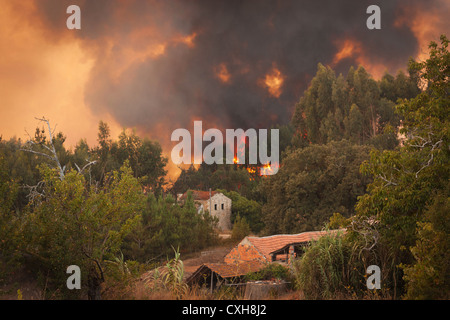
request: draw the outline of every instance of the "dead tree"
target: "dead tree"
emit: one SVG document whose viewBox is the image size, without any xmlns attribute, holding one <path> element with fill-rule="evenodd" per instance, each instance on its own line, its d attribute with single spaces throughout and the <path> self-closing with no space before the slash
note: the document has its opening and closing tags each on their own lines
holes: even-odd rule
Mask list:
<svg viewBox="0 0 450 320">
<path fill-rule="evenodd" d="M 21 150 L 42 156 L 52 161 L 55 165 L 58 170 L 60 179 L 64 181 L 65 173 L 64 175 L 65 167 L 66 166 L 62 166 L 57 155 L 55 147 L 53 141 L 53 137 L 54 129 L 52 132 L 49 120 L 44 117 L 40 118 L 34 118 L 47 124 L 49 140 L 48 145 L 43 141 L 39 141 L 37 142 L 31 138 L 31 137 L 28 133 L 29 139 L 24 146 L 26 147 L 21 149 Z M 45 152 L 34 150 L 35 146 L 40 146 L 44 148 Z"/>
<path fill-rule="evenodd" d="M 52 130 L 50 125 L 50 121 L 44 117 L 40 118 L 35 118 L 35 119 L 45 123 L 47 126 L 49 140 L 47 145 L 44 141 L 34 141 L 28 133 L 29 139 L 24 146 L 26 147 L 21 149 L 21 150 L 42 156 L 50 160 L 54 163 L 55 167 L 58 171 L 60 180 L 64 180 L 65 174 L 65 164 L 64 166 L 61 164 L 56 151 L 54 143 L 54 131 L 56 127 Z M 90 161 L 86 158 L 87 164 L 80 168 L 76 163 L 74 164 L 79 174 L 83 174 L 85 170 L 96 163 L 98 161 Z M 38 146 L 43 147 L 45 150 L 40 151 L 33 149 Z"/>
</svg>

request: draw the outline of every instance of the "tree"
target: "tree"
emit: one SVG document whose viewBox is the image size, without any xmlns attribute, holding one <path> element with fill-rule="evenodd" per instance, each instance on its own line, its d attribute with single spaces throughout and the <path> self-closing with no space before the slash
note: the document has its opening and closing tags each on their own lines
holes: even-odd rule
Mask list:
<svg viewBox="0 0 450 320">
<path fill-rule="evenodd" d="M 259 233 L 263 229 L 264 225 L 262 218 L 262 206 L 258 201 L 248 199 L 237 192 L 233 191 L 228 192 L 224 190 L 217 190 L 221 192 L 232 200 L 232 205 L 231 222 L 236 223 L 238 217 L 245 219 L 251 231 L 255 233 Z"/>
<path fill-rule="evenodd" d="M 402 264 L 407 272 L 408 298 L 412 297 L 422 291 L 414 285 L 422 286 L 424 282 L 431 283 L 433 279 L 439 282 L 440 276 L 427 274 L 428 279 L 418 279 L 426 273 L 417 272 L 418 268 L 432 268 L 437 260 L 433 258 L 438 252 L 444 255 L 445 246 L 432 244 L 439 239 L 439 228 L 429 221 L 441 215 L 435 208 L 435 197 L 444 193 L 448 198 L 449 164 L 449 119 L 448 108 L 450 100 L 449 96 L 450 56 L 448 49 L 448 39 L 441 35 L 441 46 L 431 42 L 429 59 L 422 62 L 410 61 L 409 69 L 420 77 L 419 82 L 424 86 L 422 92 L 414 98 L 400 100 L 396 108 L 403 120 L 401 132 L 407 137 L 403 142 L 403 146 L 397 150 L 372 151 L 369 161 L 362 166 L 362 171 L 373 176 L 374 180 L 368 187 L 369 192 L 360 198 L 356 207 L 358 216 L 370 217 L 380 225 L 379 243 L 385 247 L 390 248 L 390 255 L 394 265 Z M 403 291 L 405 283 L 401 281 L 401 270 L 395 267 L 394 283 L 399 283 L 399 288 Z M 434 248 L 437 252 L 432 250 L 424 252 L 425 241 L 430 241 L 429 248 Z M 413 266 L 418 262 L 417 269 Z M 443 227 L 449 225 L 444 223 Z"/>
<path fill-rule="evenodd" d="M 276 175 L 266 178 L 263 182 L 262 188 L 267 197 L 267 201 L 263 206 L 263 220 L 265 224 L 265 233 L 269 234 L 280 233 L 294 233 L 321 229 L 333 213 L 338 212 L 347 217 L 354 213 L 354 206 L 359 196 L 365 193 L 366 186 L 370 180 L 359 173 L 359 165 L 369 157 L 369 147 L 354 145 L 347 141 L 343 140 L 339 142 L 334 141 L 324 145 L 311 145 L 302 149 L 296 149 L 286 154 L 280 169 Z"/>
<path fill-rule="evenodd" d="M 140 212 L 143 207 L 144 196 L 138 180 L 134 178 L 129 165 L 125 164 L 120 170 L 112 173 L 106 185 L 100 189 L 92 185 L 88 185 L 83 176 L 72 170 L 68 172 L 63 180 L 59 179 L 59 175 L 55 175 L 55 171 L 45 166 L 41 166 L 41 172 L 44 178 L 44 191 L 41 199 L 37 199 L 30 205 L 30 212 L 26 215 L 22 229 L 17 231 L 22 234 L 21 251 L 36 258 L 36 264 L 41 271 L 50 276 L 51 284 L 67 295 L 72 295 L 65 289 L 65 268 L 70 265 L 78 265 L 81 269 L 81 273 L 85 275 L 83 288 L 89 288 L 88 294 L 90 298 L 98 298 L 100 294 L 100 284 L 103 279 L 103 259 L 114 257 L 121 247 L 123 238 L 133 230 L 141 218 Z"/>
<path fill-rule="evenodd" d="M 407 281 L 405 299 L 448 299 L 450 295 L 450 272 L 448 263 L 450 260 L 450 220 L 448 210 L 450 208 L 449 191 L 447 187 L 447 190 L 441 192 L 433 197 L 433 202 L 427 207 L 423 221 L 418 223 L 416 243 L 411 249 L 415 262 L 413 264 L 405 266 L 405 280 Z"/>
<path fill-rule="evenodd" d="M 62 164 L 59 156 L 56 149 L 56 146 L 62 147 L 65 139 L 60 132 L 55 140 L 54 137 L 54 132 L 51 128 L 49 120 L 44 118 L 35 118 L 38 120 L 45 123 L 47 125 L 48 135 L 48 143 L 46 143 L 46 138 L 44 134 L 45 133 L 44 128 L 41 133 L 37 127 L 34 139 L 30 138 L 27 142 L 27 147 L 22 150 L 24 151 L 36 154 L 41 156 L 51 161 L 54 167 L 58 169 L 60 179 L 63 180 L 65 173 L 65 165 Z"/>
<path fill-rule="evenodd" d="M 346 138 L 351 140 L 353 142 L 359 144 L 363 141 L 363 117 L 357 105 L 352 103 L 348 117 L 344 118 L 344 123 L 346 130 Z"/>
<path fill-rule="evenodd" d="M 10 177 L 7 170 L 6 161 L 2 153 L 0 151 L 0 259 L 2 262 L 0 266 L 0 274 L 8 274 L 9 269 L 7 268 L 9 262 L 13 260 L 15 256 L 16 238 L 14 235 L 17 227 L 17 216 L 15 211 L 14 213 L 14 206 L 18 192 L 18 184 L 13 180 Z"/>
<path fill-rule="evenodd" d="M 138 136 L 135 131 L 128 132 L 125 128 L 120 134 L 117 141 L 110 140 L 110 130 L 108 125 L 101 121 L 99 124 L 98 140 L 99 144 L 93 151 L 99 162 L 98 168 L 95 168 L 94 176 L 97 181 L 103 183 L 106 174 L 113 170 L 118 170 L 126 160 L 128 161 L 136 178 L 140 178 L 144 186 L 156 194 L 161 194 L 166 183 L 165 176 L 167 172 L 165 169 L 168 159 L 162 155 L 162 149 L 159 143 L 148 139 L 143 139 Z"/>
<path fill-rule="evenodd" d="M 124 254 L 129 258 L 143 262 L 170 254 L 173 248 L 179 248 L 182 253 L 192 252 L 213 244 L 217 243 L 217 236 L 214 229 L 217 223 L 217 219 L 212 217 L 208 212 L 199 213 L 194 203 L 191 193 L 189 191 L 188 196 L 183 205 L 178 204 L 171 195 L 155 197 L 152 193 L 148 195 L 146 205 L 142 213 L 142 220 L 139 224 L 138 229 L 127 237 L 124 248 Z"/>
<path fill-rule="evenodd" d="M 292 142 L 295 146 L 304 147 L 311 143 L 323 144 L 332 141 L 338 141 L 344 138 L 359 144 L 375 143 L 377 147 L 384 146 L 391 147 L 391 143 L 384 143 L 383 139 L 377 139 L 378 135 L 383 135 L 386 127 L 398 128 L 400 117 L 394 113 L 395 102 L 400 98 L 410 98 L 417 95 L 417 73 L 411 70 L 409 77 L 400 71 L 396 78 L 388 74 L 384 75 L 380 81 L 375 81 L 361 65 L 356 69 L 352 66 L 345 77 L 341 74 L 336 77 L 333 70 L 319 64 L 317 72 L 295 108 L 292 122 L 295 132 Z"/>
<path fill-rule="evenodd" d="M 203 162 L 197 170 L 193 165 L 186 169 L 182 169 L 180 174 L 176 181 L 171 188 L 171 193 L 174 194 L 184 193 L 188 190 L 202 190 L 207 191 L 210 187 L 212 190 L 223 189 L 229 191 L 234 191 L 239 193 L 250 199 L 254 199 L 257 195 L 256 186 L 258 185 L 258 181 L 246 169 L 245 165 L 235 164 L 231 165 L 227 164 L 220 164 L 208 165 Z"/>
<path fill-rule="evenodd" d="M 333 107 L 332 98 L 333 89 L 332 87 L 336 77 L 334 71 L 330 68 L 318 63 L 318 69 L 315 77 L 311 81 L 309 88 L 305 92 L 296 107 L 293 119 L 294 126 L 300 135 L 307 134 L 307 139 L 314 142 L 320 143 L 324 142 L 324 140 L 320 133 L 320 120 L 325 118 L 332 108 Z"/>
<path fill-rule="evenodd" d="M 241 240 L 250 234 L 250 227 L 245 218 L 246 217 L 241 218 L 239 214 L 234 221 L 232 232 L 231 239 L 235 241 L 239 241 Z"/>
</svg>

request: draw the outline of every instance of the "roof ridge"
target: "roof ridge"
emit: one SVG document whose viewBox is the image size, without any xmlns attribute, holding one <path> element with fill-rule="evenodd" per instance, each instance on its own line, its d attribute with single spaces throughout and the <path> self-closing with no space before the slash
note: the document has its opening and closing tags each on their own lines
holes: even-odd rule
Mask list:
<svg viewBox="0 0 450 320">
<path fill-rule="evenodd" d="M 250 238 L 259 239 L 265 239 L 273 237 L 284 236 L 298 236 L 303 234 L 316 233 L 323 233 L 332 232 L 343 231 L 346 229 L 334 229 L 332 230 L 313 231 L 307 231 L 295 234 L 278 234 L 267 236 L 262 237 L 254 236 L 247 236 L 247 237 L 250 241 Z"/>
</svg>

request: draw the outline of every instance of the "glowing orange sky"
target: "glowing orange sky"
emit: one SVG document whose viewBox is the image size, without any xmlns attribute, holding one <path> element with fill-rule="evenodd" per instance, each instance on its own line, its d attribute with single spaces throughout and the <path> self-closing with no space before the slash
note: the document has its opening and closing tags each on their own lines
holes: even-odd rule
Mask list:
<svg viewBox="0 0 450 320">
<path fill-rule="evenodd" d="M 82 138 L 86 138 L 90 146 L 96 145 L 98 123 L 101 119 L 110 125 L 113 139 L 117 137 L 122 127 L 105 109 L 95 113 L 86 103 L 85 89 L 93 69 L 98 64 L 110 62 L 108 55 L 101 61 L 90 44 L 75 35 L 74 31 L 66 30 L 63 25 L 56 41 L 39 19 L 36 9 L 31 1 L 0 0 L 0 135 L 7 139 L 13 136 L 23 139 L 27 138 L 25 130 L 32 133 L 38 124 L 34 117 L 45 117 L 67 136 L 67 146 L 73 146 Z M 168 38 L 154 37 L 158 32 L 153 25 L 130 32 L 127 44 L 132 44 L 113 57 L 118 67 L 112 71 L 111 79 L 117 78 L 135 62 L 164 55 L 168 46 L 180 44 L 189 47 L 195 46 L 198 34 L 194 33 L 189 35 L 173 34 Z M 398 26 L 406 26 L 411 29 L 422 47 L 432 38 L 437 39 L 439 32 L 445 32 L 441 19 L 433 19 L 433 12 L 422 15 L 416 10 L 405 10 L 398 20 Z M 368 71 L 379 77 L 384 71 L 383 66 L 365 59 L 364 50 L 361 44 L 351 39 L 335 39 L 335 61 L 324 61 L 324 63 L 336 64 L 342 59 L 350 57 L 367 67 Z M 274 67 L 263 79 L 266 88 L 273 97 L 278 98 L 284 87 L 284 82 L 288 81 L 280 70 Z M 220 62 L 211 70 L 225 84 L 229 84 L 233 78 L 233 74 L 224 62 Z M 103 39 L 107 45 L 110 40 L 111 46 L 105 45 L 103 51 L 113 50 L 113 39 Z M 254 80 L 255 84 L 261 84 L 260 78 Z M 422 50 L 418 55 L 423 58 Z M 117 18 L 125 20 L 126 16 Z"/>
<path fill-rule="evenodd" d="M 47 117 L 60 130 L 66 134 L 68 144 L 73 145 L 82 138 L 87 138 L 88 142 L 95 143 L 99 118 L 93 115 L 90 109 L 84 104 L 84 87 L 94 62 L 81 48 L 78 40 L 69 37 L 65 40 L 55 44 L 48 41 L 37 20 L 32 20 L 34 9 L 29 3 L 24 1 L 16 2 L 0 0 L 0 52 L 2 52 L 0 62 L 0 95 L 1 99 L 0 116 L 0 131 L 4 138 L 15 137 L 26 139 L 25 130 L 32 133 L 38 124 L 34 117 Z M 110 123 L 114 133 L 118 132 L 118 126 L 112 118 L 106 114 L 101 117 Z"/>
</svg>

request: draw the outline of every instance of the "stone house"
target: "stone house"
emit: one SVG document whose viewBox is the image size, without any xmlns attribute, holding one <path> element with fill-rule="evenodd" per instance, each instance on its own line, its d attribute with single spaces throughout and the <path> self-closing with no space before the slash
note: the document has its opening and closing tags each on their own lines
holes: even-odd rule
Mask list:
<svg viewBox="0 0 450 320">
<path fill-rule="evenodd" d="M 207 211 L 214 217 L 218 217 L 218 228 L 222 231 L 227 231 L 231 230 L 231 216 L 232 200 L 226 196 L 222 193 L 214 191 L 206 191 L 190 190 L 182 194 L 178 194 L 177 198 L 178 202 L 183 202 L 187 197 L 188 192 L 191 192 L 194 201 L 197 207 L 199 213 L 202 211 Z"/>
</svg>

